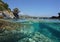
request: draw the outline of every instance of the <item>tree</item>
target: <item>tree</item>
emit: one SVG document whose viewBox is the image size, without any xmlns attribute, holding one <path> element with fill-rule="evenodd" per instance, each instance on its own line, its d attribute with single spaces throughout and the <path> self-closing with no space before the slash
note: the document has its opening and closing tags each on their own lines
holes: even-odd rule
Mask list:
<svg viewBox="0 0 60 42">
<path fill-rule="evenodd" d="M 0 1 L 0 2 L 4 4 L 5 3 L 1 0 Z"/>
<path fill-rule="evenodd" d="M 18 8 L 14 8 L 13 11 L 13 15 L 14 13 L 15 18 L 19 18 L 18 12 L 19 13 L 20 12 Z"/>
<path fill-rule="evenodd" d="M 1 0 L 0 0 L 1 3 L 3 1 Z"/>
<path fill-rule="evenodd" d="M 9 7 L 7 3 L 4 4 L 5 9 L 9 10 L 8 9 L 8 7 Z"/>
<path fill-rule="evenodd" d="M 0 11 L 7 10 L 9 10 L 9 5 L 6 3 L 5 3 L 1 0 L 0 1 Z"/>
<path fill-rule="evenodd" d="M 60 13 L 58 13 L 58 14 L 60 18 Z"/>
</svg>

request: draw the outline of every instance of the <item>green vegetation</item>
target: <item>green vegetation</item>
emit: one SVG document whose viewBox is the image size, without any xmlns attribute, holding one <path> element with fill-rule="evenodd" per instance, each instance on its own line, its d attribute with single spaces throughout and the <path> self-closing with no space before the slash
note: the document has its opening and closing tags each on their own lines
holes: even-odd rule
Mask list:
<svg viewBox="0 0 60 42">
<path fill-rule="evenodd" d="M 9 4 L 5 3 L 1 0 L 0 1 L 0 11 L 7 10 L 11 10 L 8 5 Z"/>
<path fill-rule="evenodd" d="M 14 13 L 15 18 L 19 18 L 18 12 L 19 13 L 20 12 L 18 8 L 14 8 L 13 11 L 13 15 Z"/>
<path fill-rule="evenodd" d="M 18 14 L 20 12 L 18 8 L 14 8 L 13 11 L 13 12 Z"/>
<path fill-rule="evenodd" d="M 19 15 L 18 14 L 20 12 L 18 8 L 15 8 L 13 9 L 13 13 L 9 7 L 9 5 L 1 0 L 0 0 L 0 11 L 5 11 L 5 10 L 8 11 L 9 13 L 12 12 L 15 17 L 14 18 L 19 18 Z M 11 14 L 10 14 L 11 15 Z"/>
</svg>

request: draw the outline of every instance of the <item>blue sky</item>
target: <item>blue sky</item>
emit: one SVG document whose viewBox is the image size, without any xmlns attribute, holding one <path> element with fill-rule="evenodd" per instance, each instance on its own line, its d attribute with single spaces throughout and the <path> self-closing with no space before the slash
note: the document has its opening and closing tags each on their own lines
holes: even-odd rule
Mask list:
<svg viewBox="0 0 60 42">
<path fill-rule="evenodd" d="M 26 15 L 37 16 L 48 16 L 46 17 L 50 16 L 54 16 L 59 15 L 56 13 L 60 12 L 60 0 L 2 0 L 7 3 L 8 3 L 10 8 L 13 9 L 16 7 L 20 9 L 22 14 Z"/>
</svg>

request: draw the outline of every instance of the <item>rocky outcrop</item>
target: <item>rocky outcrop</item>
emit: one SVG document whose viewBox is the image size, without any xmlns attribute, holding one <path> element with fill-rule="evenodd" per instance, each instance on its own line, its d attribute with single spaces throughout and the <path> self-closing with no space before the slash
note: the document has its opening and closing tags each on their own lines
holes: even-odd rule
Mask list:
<svg viewBox="0 0 60 42">
<path fill-rule="evenodd" d="M 6 9 L 5 11 L 3 11 L 2 15 L 7 18 L 14 18 L 15 17 L 12 12 L 8 12 Z"/>
<path fill-rule="evenodd" d="M 25 34 L 18 32 L 18 28 L 20 28 L 21 24 L 19 23 L 13 23 L 9 21 L 5 20 L 0 20 L 0 42 L 15 42 L 24 37 Z"/>
<path fill-rule="evenodd" d="M 0 12 L 1 10 L 0 14 L 1 12 L 3 16 L 0 16 L 1 18 L 5 17 L 3 18 L 14 18 L 14 17 L 13 13 L 12 13 L 10 8 L 9 8 L 8 4 L 4 2 L 1 0 L 0 1 Z"/>
</svg>

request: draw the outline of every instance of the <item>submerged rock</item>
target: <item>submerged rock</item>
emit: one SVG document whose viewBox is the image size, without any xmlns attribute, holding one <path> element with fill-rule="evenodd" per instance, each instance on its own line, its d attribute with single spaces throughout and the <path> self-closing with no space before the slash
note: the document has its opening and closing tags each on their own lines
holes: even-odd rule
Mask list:
<svg viewBox="0 0 60 42">
<path fill-rule="evenodd" d="M 30 37 L 27 36 L 27 37 L 20 40 L 17 42 L 56 42 L 54 41 L 40 33 L 41 32 L 35 32 L 34 35 L 33 35 Z M 30 35 L 31 35 L 31 34 L 30 33 Z"/>
<path fill-rule="evenodd" d="M 20 24 L 14 23 L 8 21 L 2 20 L 0 20 L 0 42 L 15 42 L 19 40 L 17 39 L 23 38 L 25 34 L 18 32 L 20 33 L 17 32 L 18 26 L 20 29 Z"/>
<path fill-rule="evenodd" d="M 20 23 L 20 22 L 10 22 L 10 21 L 0 20 L 0 22 L 1 24 L 0 24 L 0 27 L 2 27 L 0 28 L 1 30 L 0 31 L 5 30 L 4 31 L 0 33 L 0 42 L 58 42 L 58 41 L 53 40 L 53 39 L 49 38 L 48 36 L 45 36 L 44 34 L 38 31 L 38 28 L 34 26 L 39 26 L 37 24 L 34 24 L 34 25 L 33 24 L 24 24 L 24 23 Z M 3 29 L 4 27 L 5 29 Z M 1 28 L 2 28 L 2 29 Z M 45 32 L 44 32 L 45 33 Z M 47 33 L 46 34 L 47 34 Z"/>
</svg>

